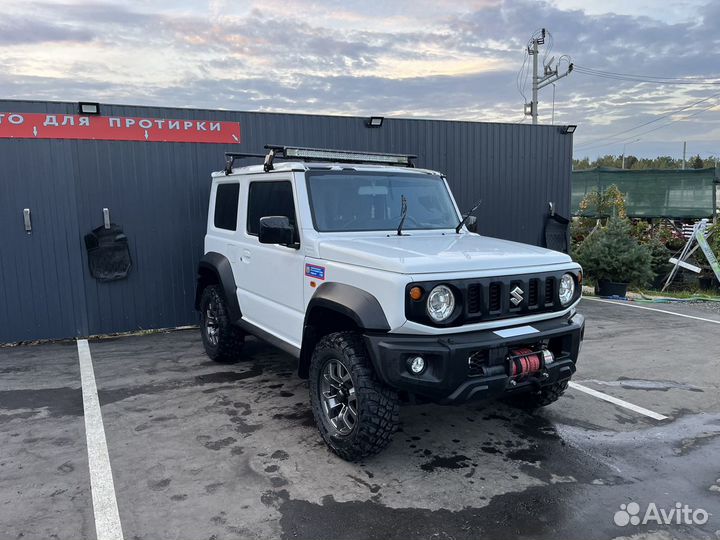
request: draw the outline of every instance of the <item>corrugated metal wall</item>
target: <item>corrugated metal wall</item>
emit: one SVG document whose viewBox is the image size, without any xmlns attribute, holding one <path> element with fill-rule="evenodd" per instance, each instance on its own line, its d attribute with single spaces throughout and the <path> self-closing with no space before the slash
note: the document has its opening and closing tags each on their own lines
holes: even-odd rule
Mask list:
<svg viewBox="0 0 720 540">
<path fill-rule="evenodd" d="M 559 214 L 568 215 L 570 206 L 572 135 L 562 135 L 557 127 L 387 118 L 381 129 L 368 129 L 363 118 L 101 105 L 103 116 L 239 121 L 242 128 L 242 145 L 228 146 L 210 144 L 0 139 L 0 342 L 77 336 L 196 323 L 193 301 L 195 269 L 202 252 L 211 171 L 222 169 L 225 151 L 261 152 L 265 143 L 412 153 L 419 154 L 418 166 L 445 172 L 461 209 L 468 209 L 480 198 L 479 233 L 540 245 L 549 200 L 554 202 Z M 82 236 L 102 224 L 102 207 L 109 207 L 112 221 L 122 226 L 128 237 L 134 266 L 127 280 L 99 284 L 89 274 Z M 0 101 L 0 112 L 76 114 L 76 103 Z M 34 229 L 31 235 L 24 233 L 22 209 L 31 207 Z"/>
</svg>

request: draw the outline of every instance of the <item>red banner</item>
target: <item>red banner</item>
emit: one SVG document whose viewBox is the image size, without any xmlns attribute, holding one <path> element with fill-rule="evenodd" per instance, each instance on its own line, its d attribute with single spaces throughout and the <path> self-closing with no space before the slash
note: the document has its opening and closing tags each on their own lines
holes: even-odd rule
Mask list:
<svg viewBox="0 0 720 540">
<path fill-rule="evenodd" d="M 184 120 L 107 116 L 93 116 L 37 113 L 0 113 L 0 138 L 47 139 L 111 140 L 120 141 L 175 142 L 228 144 L 238 144 L 241 139 L 240 124 L 236 122 L 227 122 L 200 120 Z"/>
</svg>

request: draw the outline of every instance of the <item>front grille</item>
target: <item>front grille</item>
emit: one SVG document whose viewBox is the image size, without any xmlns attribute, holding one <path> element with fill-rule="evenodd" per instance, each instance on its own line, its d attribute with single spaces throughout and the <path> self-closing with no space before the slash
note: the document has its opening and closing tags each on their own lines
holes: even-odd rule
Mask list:
<svg viewBox="0 0 720 540">
<path fill-rule="evenodd" d="M 537 278 L 529 279 L 528 303 L 528 307 L 532 308 L 536 308 L 538 305 L 538 293 L 539 281 Z"/>
<path fill-rule="evenodd" d="M 546 305 L 554 303 L 555 278 L 551 276 L 547 276 L 545 283 L 545 287 L 544 302 Z"/>
<path fill-rule="evenodd" d="M 502 307 L 502 299 L 501 295 L 502 291 L 502 283 L 494 282 L 490 284 L 489 289 L 488 295 L 489 301 L 489 310 L 492 314 L 492 312 L 499 312 Z"/>
<path fill-rule="evenodd" d="M 481 288 L 479 284 L 472 284 L 468 286 L 467 305 L 469 313 L 476 313 L 480 312 L 481 308 Z"/>
<path fill-rule="evenodd" d="M 489 320 L 493 320 L 547 312 L 562 309 L 557 299 L 557 285 L 559 277 L 548 273 L 520 276 L 496 277 L 474 280 L 467 280 L 465 287 L 467 298 L 464 323 Z M 518 291 L 520 302 L 512 302 L 514 296 L 512 291 Z"/>
</svg>

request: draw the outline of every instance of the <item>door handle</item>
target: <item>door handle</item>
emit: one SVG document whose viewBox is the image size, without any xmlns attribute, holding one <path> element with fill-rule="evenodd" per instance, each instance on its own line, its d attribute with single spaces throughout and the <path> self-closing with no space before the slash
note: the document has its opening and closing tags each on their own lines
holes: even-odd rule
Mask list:
<svg viewBox="0 0 720 540">
<path fill-rule="evenodd" d="M 244 249 L 241 258 L 242 262 L 246 263 L 246 264 L 250 262 L 251 258 L 251 254 L 249 250 L 248 249 Z"/>
<path fill-rule="evenodd" d="M 32 227 L 31 212 L 29 208 L 24 208 L 23 211 L 24 229 L 27 234 L 31 234 L 32 232 Z"/>
</svg>

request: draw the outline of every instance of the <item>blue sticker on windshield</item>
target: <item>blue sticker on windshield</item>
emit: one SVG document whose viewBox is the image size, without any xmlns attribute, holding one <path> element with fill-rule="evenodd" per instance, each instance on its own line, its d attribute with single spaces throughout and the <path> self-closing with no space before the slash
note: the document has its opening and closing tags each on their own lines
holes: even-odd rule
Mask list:
<svg viewBox="0 0 720 540">
<path fill-rule="evenodd" d="M 311 264 L 305 264 L 305 274 L 306 276 L 322 280 L 325 280 L 325 267 L 315 265 Z"/>
</svg>

